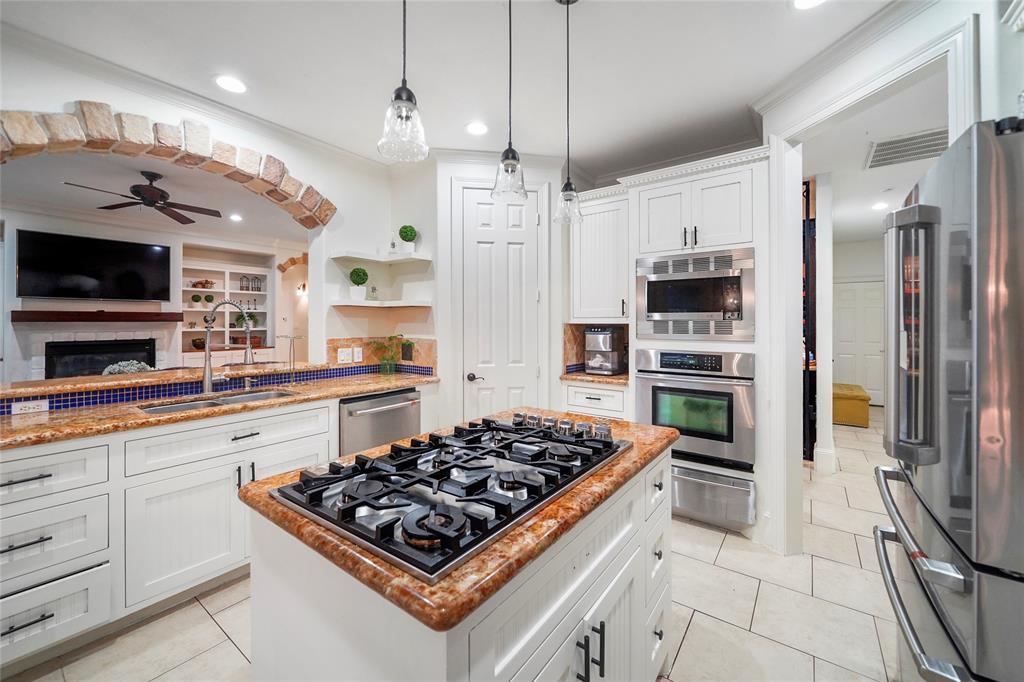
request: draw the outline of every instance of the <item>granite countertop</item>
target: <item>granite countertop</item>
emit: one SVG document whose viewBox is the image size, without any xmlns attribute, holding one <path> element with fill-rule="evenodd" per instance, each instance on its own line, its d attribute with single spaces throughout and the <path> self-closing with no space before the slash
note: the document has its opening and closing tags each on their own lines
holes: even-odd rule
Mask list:
<svg viewBox="0 0 1024 682">
<path fill-rule="evenodd" d="M 678 438 L 677 430 L 608 419 L 615 438 L 632 440 L 633 446 L 581 481 L 560 497 L 514 527 L 507 534 L 432 586 L 285 506 L 270 496 L 270 490 L 296 481 L 300 474 L 296 471 L 253 482 L 243 487 L 238 494 L 242 501 L 276 525 L 432 629 L 445 632 L 458 624 L 567 532 L 581 519 L 634 477 Z M 491 416 L 509 421 L 514 411 L 569 418 L 567 413 L 523 407 Z M 382 446 L 362 453 L 372 457 L 386 454 L 390 447 Z M 350 463 L 354 456 L 340 458 L 343 463 Z M 451 433 L 446 428 L 438 433 Z"/>
<path fill-rule="evenodd" d="M 619 386 L 627 386 L 629 382 L 629 377 L 628 373 L 616 375 L 604 375 L 588 374 L 584 372 L 563 373 L 560 377 L 561 381 L 600 384 Z"/>
<path fill-rule="evenodd" d="M 116 432 L 287 406 L 320 400 L 381 393 L 438 382 L 438 377 L 409 374 L 397 374 L 391 375 L 367 374 L 289 384 L 260 386 L 259 390 L 285 390 L 295 394 L 288 397 L 174 413 L 148 414 L 139 409 L 139 405 L 169 404 L 201 399 L 200 395 L 164 400 L 150 400 L 139 403 L 127 403 L 0 417 L 0 450 Z M 216 396 L 230 395 L 236 392 L 217 393 Z"/>
</svg>

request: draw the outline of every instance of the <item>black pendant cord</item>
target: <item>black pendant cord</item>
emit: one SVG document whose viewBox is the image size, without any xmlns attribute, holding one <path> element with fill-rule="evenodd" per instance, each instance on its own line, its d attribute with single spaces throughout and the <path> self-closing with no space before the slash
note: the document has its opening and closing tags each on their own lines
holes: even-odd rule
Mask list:
<svg viewBox="0 0 1024 682">
<path fill-rule="evenodd" d="M 570 101 L 569 89 L 570 85 L 570 63 L 569 14 L 570 2 L 565 4 L 566 10 L 566 185 L 570 182 Z"/>
<path fill-rule="evenodd" d="M 508 147 L 512 148 L 512 0 L 508 1 L 508 50 L 509 54 L 508 69 Z"/>
<path fill-rule="evenodd" d="M 406 0 L 402 0 L 402 86 L 407 87 L 406 72 L 406 45 L 407 41 L 406 36 Z"/>
</svg>

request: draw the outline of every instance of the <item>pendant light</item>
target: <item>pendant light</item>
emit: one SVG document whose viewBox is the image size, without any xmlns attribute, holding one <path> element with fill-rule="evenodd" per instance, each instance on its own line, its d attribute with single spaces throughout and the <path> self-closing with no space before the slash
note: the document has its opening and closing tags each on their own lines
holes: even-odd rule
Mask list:
<svg viewBox="0 0 1024 682">
<path fill-rule="evenodd" d="M 566 180 L 561 188 L 558 205 L 553 218 L 555 223 L 565 225 L 582 223 L 582 217 L 579 198 L 575 187 L 571 180 L 570 165 L 570 128 L 569 105 L 570 62 L 569 35 L 569 7 L 578 0 L 555 0 L 560 4 L 564 5 L 566 10 Z"/>
<path fill-rule="evenodd" d="M 378 150 L 382 157 L 389 161 L 412 162 L 421 161 L 427 157 L 429 149 L 425 139 L 425 133 L 418 110 L 415 95 L 407 86 L 406 75 L 406 0 L 402 0 L 402 76 L 401 85 L 394 90 L 393 97 L 385 116 L 384 131 L 377 145 Z"/>
<path fill-rule="evenodd" d="M 506 201 L 525 200 L 527 197 L 519 155 L 512 145 L 512 5 L 510 0 L 508 4 L 509 73 L 508 88 L 508 147 L 502 154 L 498 164 L 495 184 L 490 194 L 493 199 Z"/>
</svg>

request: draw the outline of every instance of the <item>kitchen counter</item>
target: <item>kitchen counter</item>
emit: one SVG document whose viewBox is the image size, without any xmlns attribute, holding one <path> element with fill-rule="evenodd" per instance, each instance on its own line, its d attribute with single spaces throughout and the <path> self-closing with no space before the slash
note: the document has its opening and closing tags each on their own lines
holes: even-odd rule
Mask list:
<svg viewBox="0 0 1024 682">
<path fill-rule="evenodd" d="M 602 375 L 590 374 L 583 372 L 573 372 L 560 375 L 560 380 L 566 382 L 574 382 L 600 384 L 616 386 L 628 386 L 630 376 L 626 373 L 617 375 Z"/>
<path fill-rule="evenodd" d="M 142 401 L 144 403 L 124 403 L 93 407 L 0 417 L 0 446 L 1 450 L 116 432 L 280 407 L 314 401 L 381 393 L 438 382 L 438 377 L 410 374 L 367 374 L 273 386 L 260 386 L 259 390 L 285 389 L 295 395 L 275 399 L 207 408 L 175 413 L 149 414 L 139 409 L 139 404 L 152 405 L 185 402 L 203 398 L 198 395 L 175 399 Z M 280 373 L 280 367 L 275 365 L 275 371 L 266 373 Z M 238 392 L 222 392 L 217 397 Z M 193 371 L 175 369 L 175 373 Z M 137 378 L 146 375 L 126 375 Z"/>
<path fill-rule="evenodd" d="M 675 430 L 618 420 L 608 420 L 615 438 L 633 441 L 633 447 L 617 456 L 555 500 L 515 526 L 505 535 L 434 584 L 430 585 L 285 506 L 270 496 L 270 490 L 298 480 L 298 471 L 256 481 L 244 486 L 239 493 L 241 500 L 272 523 L 431 629 L 444 632 L 455 627 L 589 513 L 608 499 L 665 451 L 679 435 Z M 573 418 L 567 413 L 531 408 L 518 408 L 496 414 L 493 418 L 510 420 L 514 412 L 526 412 L 561 418 Z M 374 458 L 389 452 L 389 446 L 382 446 L 362 453 Z M 352 461 L 350 456 L 339 460 L 345 463 Z M 447 428 L 439 433 L 452 433 Z"/>
</svg>

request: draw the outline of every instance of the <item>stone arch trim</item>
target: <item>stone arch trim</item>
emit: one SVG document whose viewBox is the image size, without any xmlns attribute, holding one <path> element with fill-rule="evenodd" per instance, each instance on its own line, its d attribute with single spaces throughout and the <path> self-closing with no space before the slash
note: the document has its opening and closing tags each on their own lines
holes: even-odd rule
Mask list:
<svg viewBox="0 0 1024 682">
<path fill-rule="evenodd" d="M 35 154 L 85 152 L 145 156 L 187 168 L 197 168 L 240 184 L 273 204 L 309 230 L 327 224 L 337 212 L 336 206 L 313 186 L 291 176 L 284 162 L 274 156 L 212 138 L 208 125 L 188 118 L 179 124 L 155 123 L 145 116 L 131 113 L 115 113 L 108 104 L 94 101 L 75 101 L 75 114 L 0 110 L 0 163 Z"/>
<path fill-rule="evenodd" d="M 291 257 L 277 265 L 277 269 L 283 274 L 293 267 L 300 264 L 308 264 L 308 252 L 305 252 L 300 256 Z"/>
</svg>

